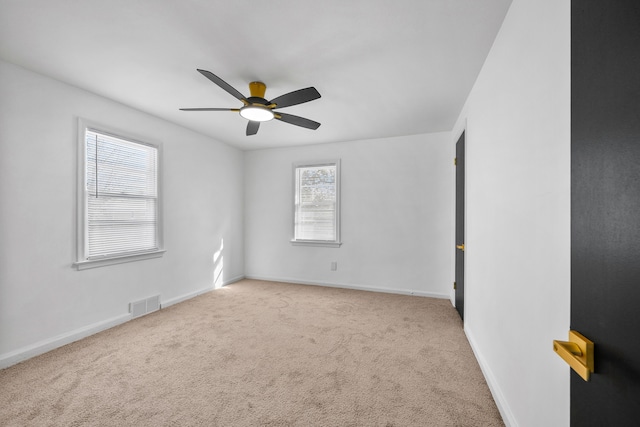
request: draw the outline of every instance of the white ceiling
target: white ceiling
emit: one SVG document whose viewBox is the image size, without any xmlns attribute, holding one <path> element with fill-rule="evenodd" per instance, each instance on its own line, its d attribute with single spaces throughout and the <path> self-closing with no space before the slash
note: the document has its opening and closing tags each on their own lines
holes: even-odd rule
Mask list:
<svg viewBox="0 0 640 427">
<path fill-rule="evenodd" d="M 398 136 L 451 130 L 512 0 L 225 0 L 0 0 L 0 58 L 152 114 L 242 149 L 253 149 Z M 197 68 L 209 70 L 249 97 L 248 83 L 257 79 L 267 84 L 267 99 L 312 85 L 323 95 L 321 99 L 281 110 L 287 113 L 302 116 L 323 123 L 316 131 L 276 121 L 263 123 L 257 135 L 245 137 L 246 120 L 231 112 L 181 112 L 180 107 L 240 107 L 242 103 L 198 73 Z"/>
</svg>

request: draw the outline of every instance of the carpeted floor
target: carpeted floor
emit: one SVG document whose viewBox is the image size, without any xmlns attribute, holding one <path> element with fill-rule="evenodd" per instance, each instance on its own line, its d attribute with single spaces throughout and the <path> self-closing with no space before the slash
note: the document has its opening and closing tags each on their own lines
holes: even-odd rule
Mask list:
<svg viewBox="0 0 640 427">
<path fill-rule="evenodd" d="M 249 280 L 245 280 L 140 318 L 0 371 L 0 426 L 210 426 L 503 426 L 502 420 L 462 330 L 460 319 L 448 300 Z"/>
</svg>

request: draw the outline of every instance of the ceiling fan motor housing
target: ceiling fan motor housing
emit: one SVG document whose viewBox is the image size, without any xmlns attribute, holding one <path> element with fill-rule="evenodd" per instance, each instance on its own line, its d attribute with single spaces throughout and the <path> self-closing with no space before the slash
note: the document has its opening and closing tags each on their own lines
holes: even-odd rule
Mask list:
<svg viewBox="0 0 640 427">
<path fill-rule="evenodd" d="M 251 96 L 252 97 L 248 97 L 247 100 L 248 101 L 250 105 L 256 104 L 261 105 L 266 107 L 270 105 L 270 103 L 265 99 L 261 97 Z"/>
</svg>

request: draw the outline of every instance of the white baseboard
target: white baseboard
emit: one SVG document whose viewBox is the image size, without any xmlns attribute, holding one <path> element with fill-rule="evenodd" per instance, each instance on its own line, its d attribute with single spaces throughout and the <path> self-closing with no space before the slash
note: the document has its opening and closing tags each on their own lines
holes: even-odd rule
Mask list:
<svg viewBox="0 0 640 427">
<path fill-rule="evenodd" d="M 36 343 L 5 354 L 0 355 L 0 369 L 3 369 L 23 361 L 76 341 L 126 322 L 131 319 L 131 314 L 127 313 L 104 321 L 98 322 L 52 338 L 40 341 Z"/>
<path fill-rule="evenodd" d="M 126 322 L 132 319 L 131 313 L 127 313 L 119 316 L 89 325 L 49 339 L 43 340 L 31 345 L 0 355 L 0 370 L 36 356 L 40 355 L 57 348 L 76 341 Z M 161 302 L 160 307 L 164 308 L 210 291 L 214 290 L 213 286 Z M 239 277 L 230 278 L 223 283 L 223 286 L 233 283 L 244 278 L 244 276 L 237 276 Z"/>
<path fill-rule="evenodd" d="M 126 322 L 132 319 L 131 313 L 127 313 L 116 317 L 92 324 L 36 343 L 5 354 L 0 354 L 0 370 L 73 342 Z M 237 276 L 224 281 L 222 287 L 246 278 L 250 279 L 310 285 L 360 290 L 427 297 L 444 299 L 448 299 L 450 295 L 403 289 L 384 288 L 347 284 L 299 280 L 294 278 L 254 276 Z M 165 308 L 214 290 L 214 285 L 196 291 L 166 300 L 161 302 L 160 307 Z"/>
<path fill-rule="evenodd" d="M 226 279 L 223 283 L 223 287 L 228 285 L 239 281 L 245 279 L 245 277 L 244 275 L 240 275 L 235 277 Z"/>
<path fill-rule="evenodd" d="M 208 286 L 208 287 L 186 294 L 169 299 L 165 300 L 161 302 L 161 309 L 187 300 L 198 296 L 216 289 L 216 286 Z M 223 282 L 222 287 L 223 287 L 243 279 L 245 276 L 238 276 L 236 277 L 227 279 Z"/>
<path fill-rule="evenodd" d="M 215 290 L 215 287 L 211 286 L 203 289 L 176 297 L 167 300 L 161 301 L 161 310 L 175 304 L 182 302 L 195 297 L 211 291 Z"/>
<path fill-rule="evenodd" d="M 401 289 L 377 287 L 338 283 L 302 280 L 293 278 L 273 277 L 248 275 L 244 278 L 249 279 L 269 281 L 289 283 L 320 286 L 350 289 L 368 291 L 387 293 L 418 296 L 442 299 L 448 299 L 451 297 L 447 294 L 444 294 L 419 291 L 407 289 Z"/>
<path fill-rule="evenodd" d="M 473 352 L 476 358 L 498 408 L 506 427 L 517 427 L 518 425 L 501 389 L 498 384 L 496 379 L 492 371 L 479 350 L 476 342 L 469 328 L 465 326 L 464 330 Z"/>
</svg>

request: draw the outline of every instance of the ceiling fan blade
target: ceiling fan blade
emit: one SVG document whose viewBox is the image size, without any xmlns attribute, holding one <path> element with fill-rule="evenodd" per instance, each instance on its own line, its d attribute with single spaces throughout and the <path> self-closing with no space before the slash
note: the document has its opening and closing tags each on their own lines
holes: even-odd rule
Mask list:
<svg viewBox="0 0 640 427">
<path fill-rule="evenodd" d="M 297 116 L 278 112 L 275 117 L 277 119 L 287 123 L 295 125 L 314 130 L 316 130 L 321 124 L 312 120 Z"/>
<path fill-rule="evenodd" d="M 220 78 L 212 73 L 206 70 L 197 69 L 198 73 L 199 72 L 213 82 L 236 98 L 244 102 L 246 99 L 244 95 Z"/>
<path fill-rule="evenodd" d="M 182 108 L 179 110 L 184 111 L 232 111 L 236 112 L 240 110 L 239 109 L 225 108 Z"/>
<path fill-rule="evenodd" d="M 307 87 L 309 88 L 302 89 L 285 94 L 271 100 L 269 103 L 276 104 L 276 108 L 282 108 L 303 103 L 311 101 L 317 99 L 321 97 L 320 93 L 313 87 Z"/>
<path fill-rule="evenodd" d="M 249 121 L 247 126 L 246 133 L 247 136 L 258 134 L 257 133 L 260 126 L 260 122 L 256 121 Z"/>
</svg>

